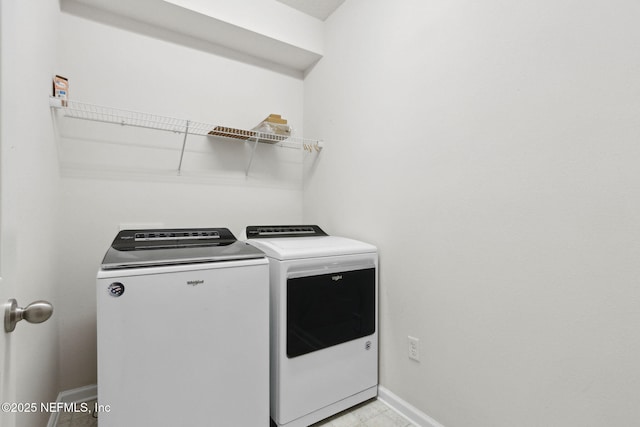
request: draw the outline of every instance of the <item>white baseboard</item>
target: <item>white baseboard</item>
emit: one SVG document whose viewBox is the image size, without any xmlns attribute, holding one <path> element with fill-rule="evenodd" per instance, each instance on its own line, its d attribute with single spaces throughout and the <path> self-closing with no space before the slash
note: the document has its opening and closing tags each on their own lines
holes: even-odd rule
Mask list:
<svg viewBox="0 0 640 427">
<path fill-rule="evenodd" d="M 421 427 L 444 427 L 444 426 L 429 416 L 413 406 L 383 386 L 378 386 L 378 399 L 397 412 L 401 415 L 408 419 L 411 423 Z"/>
<path fill-rule="evenodd" d="M 63 391 L 59 393 L 56 402 L 73 403 L 80 403 L 93 400 L 97 398 L 97 385 L 89 385 L 70 390 Z M 56 427 L 59 414 L 58 412 L 52 412 L 46 427 Z"/>
</svg>

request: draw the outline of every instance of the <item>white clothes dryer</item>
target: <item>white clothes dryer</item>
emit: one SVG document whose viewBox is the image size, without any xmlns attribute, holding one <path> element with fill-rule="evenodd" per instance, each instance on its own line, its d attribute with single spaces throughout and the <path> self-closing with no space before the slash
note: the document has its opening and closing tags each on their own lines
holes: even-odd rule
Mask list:
<svg viewBox="0 0 640 427">
<path fill-rule="evenodd" d="M 305 427 L 373 397 L 377 396 L 378 374 L 378 297 L 377 250 L 375 246 L 355 240 L 328 235 L 316 225 L 296 226 L 250 226 L 246 228 L 247 242 L 263 251 L 268 256 L 270 267 L 271 326 L 270 341 L 271 411 L 272 425 L 291 427 Z"/>
<path fill-rule="evenodd" d="M 99 427 L 180 426 L 207 427 L 214 425 L 252 427 L 269 425 L 269 318 L 268 261 L 260 250 L 236 239 L 229 230 L 222 228 L 203 229 L 125 230 L 120 232 L 107 252 L 97 275 L 97 318 Z"/>
</svg>

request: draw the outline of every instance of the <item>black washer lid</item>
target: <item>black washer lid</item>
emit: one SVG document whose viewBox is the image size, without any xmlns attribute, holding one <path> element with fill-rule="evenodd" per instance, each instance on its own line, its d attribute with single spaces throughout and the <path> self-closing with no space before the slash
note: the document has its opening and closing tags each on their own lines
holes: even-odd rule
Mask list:
<svg viewBox="0 0 640 427">
<path fill-rule="evenodd" d="M 225 228 L 207 228 L 205 229 L 166 229 L 126 230 L 120 231 L 105 255 L 101 266 L 103 270 L 187 264 L 211 262 L 216 262 L 264 258 L 264 253 L 258 249 L 244 242 L 237 241 L 231 232 Z"/>
</svg>

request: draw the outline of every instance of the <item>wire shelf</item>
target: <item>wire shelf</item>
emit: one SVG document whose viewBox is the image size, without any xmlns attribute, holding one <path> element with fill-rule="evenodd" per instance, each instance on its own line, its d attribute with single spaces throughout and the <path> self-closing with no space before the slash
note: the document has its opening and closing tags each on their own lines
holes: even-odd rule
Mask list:
<svg viewBox="0 0 640 427">
<path fill-rule="evenodd" d="M 110 107 L 70 100 L 64 102 L 57 98 L 50 97 L 50 105 L 63 111 L 65 117 L 84 120 L 166 131 L 191 135 L 208 136 L 230 138 L 250 142 L 256 142 L 274 144 L 287 147 L 319 152 L 322 148 L 322 142 L 318 140 L 260 132 L 252 130 L 247 130 L 182 119 L 123 109 Z"/>
</svg>

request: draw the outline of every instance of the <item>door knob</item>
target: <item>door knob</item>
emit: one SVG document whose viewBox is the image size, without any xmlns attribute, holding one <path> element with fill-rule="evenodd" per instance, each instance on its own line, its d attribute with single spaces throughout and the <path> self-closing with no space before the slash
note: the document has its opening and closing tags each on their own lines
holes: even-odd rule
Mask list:
<svg viewBox="0 0 640 427">
<path fill-rule="evenodd" d="M 53 306 L 49 302 L 41 300 L 35 301 L 24 308 L 18 307 L 17 301 L 14 299 L 9 299 L 5 309 L 5 316 L 4 323 L 6 332 L 12 332 L 19 321 L 24 319 L 30 323 L 41 323 L 49 319 L 53 313 Z"/>
</svg>

